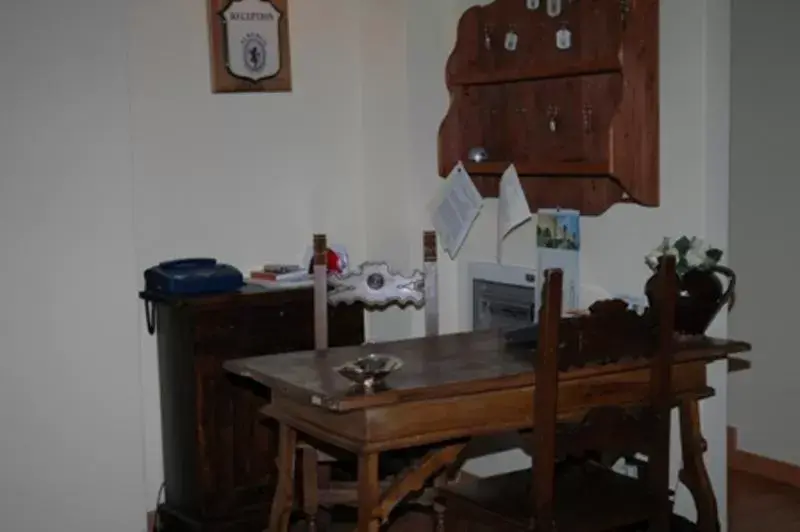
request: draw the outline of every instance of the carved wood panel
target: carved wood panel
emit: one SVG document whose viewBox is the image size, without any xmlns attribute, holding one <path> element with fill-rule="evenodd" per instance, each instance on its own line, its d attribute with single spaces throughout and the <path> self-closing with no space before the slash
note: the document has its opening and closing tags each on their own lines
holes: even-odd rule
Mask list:
<svg viewBox="0 0 800 532">
<path fill-rule="evenodd" d="M 599 215 L 615 203 L 632 202 L 649 206 L 659 205 L 658 0 L 562 0 L 563 11 L 555 17 L 547 14 L 547 0 L 540 0 L 538 9 L 528 9 L 526 0 L 496 0 L 488 5 L 469 8 L 460 19 L 456 44 L 447 64 L 447 82 L 452 101 L 439 130 L 439 174 L 446 177 L 457 163 L 462 161 L 482 195 L 496 196 L 500 176 L 513 162 L 519 174 L 531 209 L 559 207 L 577 209 L 588 215 Z M 469 161 L 471 148 L 483 148 L 489 157 L 482 162 Z M 566 30 L 570 38 L 559 48 L 556 35 Z"/>
<path fill-rule="evenodd" d="M 539 77 L 538 73 L 586 72 L 621 69 L 618 53 L 623 22 L 620 0 L 582 0 L 578 2 L 563 1 L 563 13 L 557 17 L 551 17 L 546 12 L 545 0 L 536 11 L 528 9 L 524 0 L 510 2 L 496 2 L 483 8 L 475 7 L 465 12 L 459 24 L 459 42 L 446 67 L 449 85 L 473 83 L 482 80 L 516 79 L 530 77 Z M 568 50 L 557 47 L 557 32 L 567 30 L 572 38 Z M 510 33 L 516 36 L 516 48 L 512 51 L 506 49 L 506 38 Z"/>
<path fill-rule="evenodd" d="M 466 87 L 457 92 L 454 99 L 461 136 L 459 159 L 466 160 L 470 149 L 480 147 L 485 149 L 490 159 L 513 161 L 520 168 L 540 167 L 558 169 L 561 164 L 584 163 L 610 172 L 609 150 L 610 126 L 623 87 L 620 74 L 598 74 L 600 75 L 495 85 L 478 85 Z"/>
<path fill-rule="evenodd" d="M 644 315 L 639 315 L 636 311 L 627 309 L 627 303 L 621 300 L 602 300 L 593 304 L 588 315 L 564 319 L 559 322 L 558 366 L 561 371 L 583 367 L 587 365 L 616 363 L 624 359 L 651 358 L 655 355 L 658 346 L 656 314 L 650 310 Z"/>
</svg>

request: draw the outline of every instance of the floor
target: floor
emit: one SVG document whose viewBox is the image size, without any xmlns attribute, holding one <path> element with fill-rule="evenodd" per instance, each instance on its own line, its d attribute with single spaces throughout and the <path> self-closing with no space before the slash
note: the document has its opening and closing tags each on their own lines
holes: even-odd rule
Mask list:
<svg viewBox="0 0 800 532">
<path fill-rule="evenodd" d="M 729 528 L 730 532 L 800 532 L 800 489 L 776 483 L 745 473 L 730 471 Z"/>
<path fill-rule="evenodd" d="M 777 483 L 745 473 L 730 471 L 730 489 L 729 512 L 730 523 L 729 532 L 800 532 L 800 489 Z M 413 531 L 418 532 L 432 529 L 429 517 L 418 514 L 410 514 L 399 520 L 391 529 L 391 532 Z M 330 532 L 352 532 L 352 525 L 335 526 Z"/>
</svg>

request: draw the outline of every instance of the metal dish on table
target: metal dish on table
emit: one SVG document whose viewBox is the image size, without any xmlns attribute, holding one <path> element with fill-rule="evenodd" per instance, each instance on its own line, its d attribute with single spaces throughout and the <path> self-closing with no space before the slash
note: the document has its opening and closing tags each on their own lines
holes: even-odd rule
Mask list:
<svg viewBox="0 0 800 532">
<path fill-rule="evenodd" d="M 403 367 L 403 361 L 393 355 L 377 354 L 370 354 L 355 360 L 344 364 L 334 369 L 341 375 L 366 391 L 372 391 L 377 387 L 381 385 L 387 376 Z"/>
</svg>

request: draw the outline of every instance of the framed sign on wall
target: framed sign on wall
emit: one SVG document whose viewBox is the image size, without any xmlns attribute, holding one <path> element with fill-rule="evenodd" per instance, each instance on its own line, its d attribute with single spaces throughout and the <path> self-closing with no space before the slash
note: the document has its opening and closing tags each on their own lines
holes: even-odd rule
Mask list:
<svg viewBox="0 0 800 532">
<path fill-rule="evenodd" d="M 212 89 L 213 93 L 260 92 L 289 92 L 292 87 L 289 35 L 288 0 L 207 0 L 210 46 Z"/>
</svg>

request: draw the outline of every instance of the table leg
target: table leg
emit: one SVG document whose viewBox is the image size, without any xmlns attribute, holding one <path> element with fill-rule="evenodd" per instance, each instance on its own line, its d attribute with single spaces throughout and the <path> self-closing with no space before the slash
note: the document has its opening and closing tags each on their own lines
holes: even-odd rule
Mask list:
<svg viewBox="0 0 800 532">
<path fill-rule="evenodd" d="M 378 464 L 378 453 L 367 453 L 359 455 L 358 462 L 358 523 L 357 532 L 379 532 L 380 521 L 374 516 L 380 502 L 380 490 Z"/>
<path fill-rule="evenodd" d="M 269 532 L 287 532 L 289 525 L 293 503 L 295 455 L 296 451 L 297 433 L 293 428 L 284 423 L 280 423 L 279 432 L 279 445 L 277 461 L 278 479 L 270 513 Z"/>
<path fill-rule="evenodd" d="M 697 528 L 699 532 L 718 532 L 720 527 L 717 504 L 712 485 L 703 459 L 703 455 L 707 447 L 707 442 L 702 436 L 700 424 L 699 405 L 697 399 L 688 399 L 681 401 L 679 409 L 680 415 L 681 443 L 683 459 L 683 465 L 679 478 L 691 493 L 697 510 Z"/>
<path fill-rule="evenodd" d="M 302 505 L 307 525 L 307 532 L 317 532 L 317 517 L 319 509 L 319 502 L 318 455 L 317 450 L 310 446 L 302 446 L 300 451 L 302 472 Z"/>
</svg>

